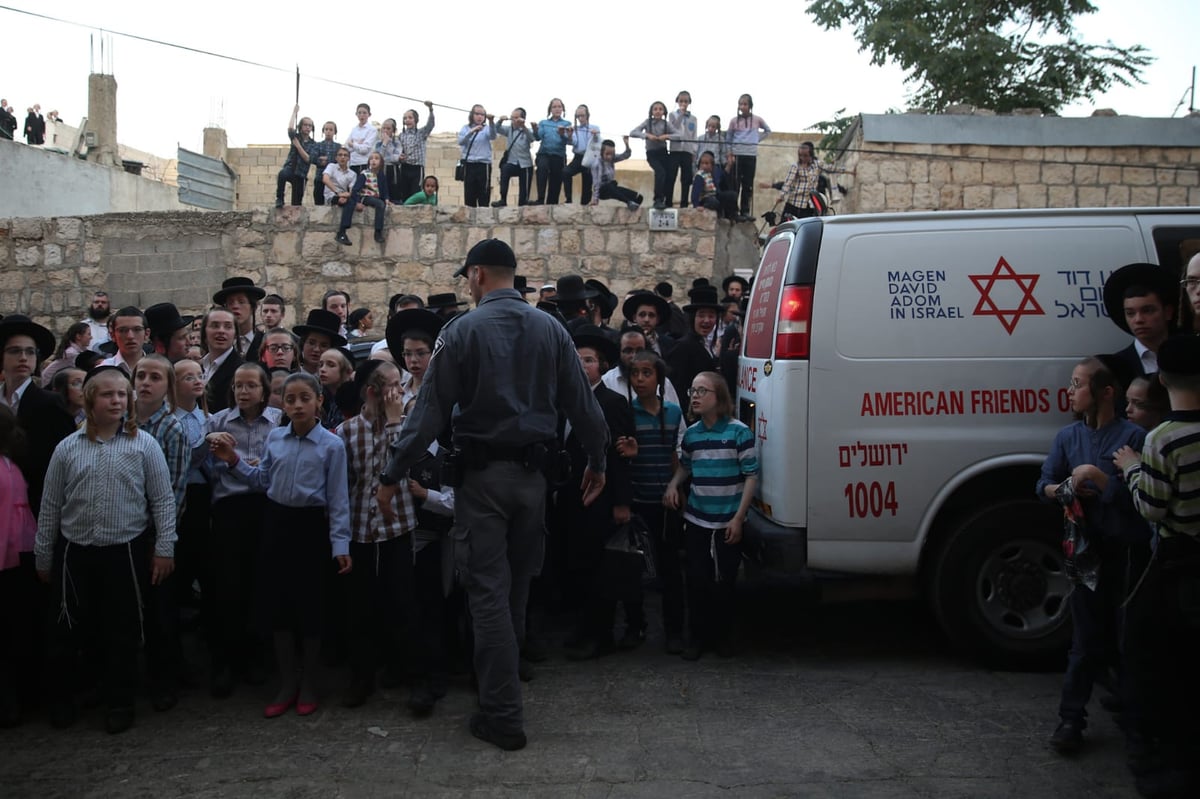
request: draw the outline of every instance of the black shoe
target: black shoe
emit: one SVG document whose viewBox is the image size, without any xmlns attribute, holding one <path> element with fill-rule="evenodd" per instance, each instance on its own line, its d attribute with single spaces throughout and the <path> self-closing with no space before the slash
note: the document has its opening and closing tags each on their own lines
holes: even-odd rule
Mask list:
<svg viewBox="0 0 1200 799">
<path fill-rule="evenodd" d="M 469 723 L 469 728 L 473 736 L 488 743 L 492 744 L 505 751 L 514 751 L 522 749 L 526 746 L 527 742 L 525 734 L 519 731 L 514 733 L 504 733 L 494 729 L 482 713 L 476 713 L 471 716 Z"/>
<path fill-rule="evenodd" d="M 382 231 L 374 231 L 374 241 L 378 243 L 382 243 L 384 241 L 384 237 Z"/>
<path fill-rule="evenodd" d="M 233 692 L 235 685 L 235 681 L 232 669 L 225 667 L 219 667 L 214 670 L 210 680 L 210 694 L 213 698 L 220 699 L 228 698 Z"/>
<path fill-rule="evenodd" d="M 1118 695 L 1109 693 L 1100 695 L 1099 703 L 1103 709 L 1113 714 L 1118 714 L 1124 712 L 1124 703 Z"/>
<path fill-rule="evenodd" d="M 519 658 L 518 669 L 518 674 L 520 682 L 531 682 L 536 677 L 536 670 L 532 663 L 523 657 Z"/>
<path fill-rule="evenodd" d="M 653 204 L 654 210 L 663 210 L 665 207 L 665 203 L 661 200 L 655 200 Z"/>
<path fill-rule="evenodd" d="M 68 700 L 60 700 L 54 702 L 51 706 L 49 712 L 49 718 L 51 726 L 56 729 L 64 729 L 73 725 L 79 717 L 78 709 L 74 703 Z"/>
<path fill-rule="evenodd" d="M 109 709 L 105 716 L 105 730 L 110 734 L 119 734 L 129 729 L 134 724 L 135 713 L 133 708 L 129 707 L 123 707 Z"/>
<path fill-rule="evenodd" d="M 701 648 L 697 645 L 688 645 L 683 648 L 681 655 L 682 659 L 689 661 L 696 661 L 700 659 L 702 652 Z"/>
<path fill-rule="evenodd" d="M 753 218 L 751 215 L 743 213 L 744 214 L 739 214 L 736 218 L 736 222 L 753 222 Z"/>
<path fill-rule="evenodd" d="M 675 635 L 668 635 L 665 642 L 665 653 L 672 655 L 680 655 L 684 650 L 684 643 L 682 637 Z"/>
<path fill-rule="evenodd" d="M 172 685 L 159 685 L 151 689 L 151 704 L 155 711 L 160 712 L 165 712 L 174 708 L 178 703 L 178 696 L 176 688 Z M 126 710 L 122 708 L 111 712 L 117 712 Z M 130 723 L 132 723 L 132 710 L 129 710 L 131 717 Z"/>
<path fill-rule="evenodd" d="M 281 200 L 276 200 L 274 207 L 277 209 L 279 209 L 283 207 L 283 201 Z"/>
<path fill-rule="evenodd" d="M 1081 722 L 1073 720 L 1062 720 L 1052 735 L 1049 742 L 1051 747 L 1059 753 L 1065 755 L 1075 754 L 1081 748 L 1083 741 L 1082 731 L 1083 727 Z"/>
<path fill-rule="evenodd" d="M 373 681 L 369 679 L 356 677 L 352 679 L 350 684 L 343 697 L 342 703 L 344 707 L 351 708 L 355 708 L 359 707 L 365 703 L 367 699 L 374 691 Z"/>
<path fill-rule="evenodd" d="M 408 709 L 415 717 L 422 718 L 429 716 L 433 711 L 437 699 L 428 681 L 424 681 L 413 688 L 407 702 Z"/>
<path fill-rule="evenodd" d="M 568 648 L 565 654 L 568 660 L 578 661 L 595 659 L 611 653 L 617 648 L 612 640 L 601 641 L 591 640 L 585 640 L 575 647 Z"/>
<path fill-rule="evenodd" d="M 335 237 L 335 241 L 343 245 L 347 246 L 351 246 L 352 242 L 344 232 L 339 232 Z"/>
<path fill-rule="evenodd" d="M 491 202 L 491 207 L 496 208 L 502 208 L 507 207 L 507 202 L 502 200 L 501 200 Z"/>
<path fill-rule="evenodd" d="M 1140 776 L 1135 779 L 1135 786 L 1140 796 L 1150 799 L 1185 799 L 1185 797 L 1195 797 L 1198 787 L 1195 783 L 1195 778 L 1185 770 L 1177 768 L 1171 768 L 1157 771 Z"/>
</svg>

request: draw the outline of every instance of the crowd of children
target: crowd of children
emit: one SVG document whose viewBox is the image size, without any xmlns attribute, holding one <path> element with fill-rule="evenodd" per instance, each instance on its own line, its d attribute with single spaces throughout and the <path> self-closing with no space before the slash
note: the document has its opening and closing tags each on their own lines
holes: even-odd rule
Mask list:
<svg viewBox="0 0 1200 799">
<path fill-rule="evenodd" d="M 713 209 L 729 219 L 750 220 L 758 144 L 771 133 L 765 121 L 752 113 L 753 99 L 747 94 L 738 98 L 737 111 L 723 132 L 719 115 L 711 115 L 702 128 L 690 110 L 691 93 L 680 91 L 673 112 L 661 100 L 651 104 L 647 119 L 625 135 L 626 155 L 614 156 L 614 141 L 601 138 L 601 129 L 591 122 L 589 106 L 579 105 L 568 121 L 562 99 L 551 99 L 544 120 L 529 122 L 524 107 L 496 119 L 481 105 L 473 105 L 457 135 L 460 157 L 455 177 L 463 183 L 464 204 L 471 207 L 488 206 L 493 178 L 499 187 L 499 200 L 489 202 L 494 207 L 506 207 L 511 179 L 518 179 L 517 205 L 571 203 L 574 177 L 580 175 L 579 203 L 594 204 L 601 199 L 618 199 L 633 209 L 640 207 L 643 197 L 616 184 L 612 164 L 628 157 L 628 137 L 645 139 L 647 159 L 654 173 L 654 208 L 672 207 L 677 183 L 679 205 Z M 309 176 L 315 166 L 313 204 L 334 204 L 344 209 L 336 240 L 350 245 L 347 233 L 356 210 L 375 207 L 375 239 L 382 242 L 382 218 L 389 205 L 437 204 L 437 178 L 424 174 L 427 140 L 435 123 L 432 102 L 425 102 L 428 114 L 422 126 L 417 109 L 405 111 L 400 127 L 392 117 L 377 126 L 370 122 L 371 106 L 362 102 L 356 109 L 356 122 L 341 145 L 336 140 L 337 124 L 325 122 L 319 141 L 311 117 L 298 117 L 299 106 L 294 107 L 287 129 L 289 153 L 278 175 L 275 207 L 284 206 L 286 186 L 291 185 L 290 204 L 300 206 Z M 493 172 L 492 143 L 499 135 L 507 142 L 497 169 Z"/>
<path fill-rule="evenodd" d="M 56 728 L 73 724 L 93 696 L 101 701 L 106 729 L 117 734 L 132 725 L 140 683 L 155 711 L 169 711 L 204 672 L 214 699 L 276 678 L 262 715 L 312 714 L 320 708 L 322 664 L 347 661 L 351 674 L 342 701 L 349 708 L 365 703 L 379 685 L 409 684 L 408 708 L 419 717 L 431 713 L 472 648 L 454 564 L 454 489 L 442 478 L 453 432 L 448 430 L 409 474 L 384 515 L 376 500 L 380 474 L 429 368 L 441 326 L 461 309 L 456 297 L 396 295 L 389 304 L 386 335 L 356 357 L 347 349 L 348 326 L 368 333 L 370 309 L 350 309 L 347 293 L 333 290 L 292 329 L 282 327 L 286 304 L 245 278 L 228 279 L 202 318 L 181 317 L 175 307 L 121 308 L 110 318 L 112 357 L 103 362 L 74 325 L 58 348 L 50 331 L 17 314 L 0 319 L 4 359 L 0 390 L 0 591 L 5 599 L 2 724 L 21 723 L 43 693 L 8 689 L 53 677 L 42 711 Z M 623 650 L 640 646 L 647 632 L 640 568 L 621 570 L 621 585 L 611 585 L 610 537 L 637 512 L 650 532 L 664 594 L 665 651 L 694 659 L 706 649 L 730 653 L 733 563 L 756 467 L 748 430 L 731 416 L 729 390 L 713 371 L 696 376 L 687 411 L 697 422 L 689 429 L 661 357 L 647 346 L 668 344 L 669 306 L 632 296 L 624 332 L 608 326 L 618 301 L 593 280 L 574 303 L 564 283 L 557 307 L 541 304 L 573 332 L 583 370 L 610 418 L 609 494 L 585 509 L 573 478 L 558 484 L 554 515 L 590 532 L 584 548 L 574 535 L 566 541 L 564 571 L 540 578 L 538 618 L 566 611 L 577 619 L 566 653 L 576 659 L 614 652 L 617 599 L 624 604 Z M 545 653 L 543 624 L 533 623 L 522 650 L 524 677 Z M 70 388 L 60 394 L 40 388 L 39 365 L 55 366 Z M 686 503 L 678 501 L 683 480 L 691 472 L 705 476 Z M 704 285 L 684 312 L 713 314 Z M 714 535 L 721 541 L 721 571 L 706 559 Z M 66 399 L 77 390 L 82 419 L 77 425 Z M 684 606 L 691 602 L 693 634 L 683 631 Z M 712 489 L 737 494 L 733 501 L 712 501 Z M 571 430 L 561 430 L 563 452 L 572 451 Z M 710 445 L 731 435 L 729 454 Z M 731 278 L 726 284 L 739 294 L 745 281 Z M 263 322 L 243 329 L 241 317 Z"/>
</svg>

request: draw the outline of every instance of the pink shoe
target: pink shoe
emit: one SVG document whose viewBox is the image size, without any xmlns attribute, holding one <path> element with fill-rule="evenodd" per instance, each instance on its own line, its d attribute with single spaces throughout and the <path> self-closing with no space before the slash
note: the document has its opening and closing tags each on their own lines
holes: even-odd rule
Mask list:
<svg viewBox="0 0 1200 799">
<path fill-rule="evenodd" d="M 297 715 L 302 716 L 307 716 L 313 714 L 318 708 L 318 702 L 311 702 L 297 701 L 296 706 Z"/>
<path fill-rule="evenodd" d="M 297 693 L 288 700 L 280 703 L 273 703 L 266 706 L 264 710 L 264 717 L 269 719 L 279 717 L 288 711 L 291 707 L 297 703 L 299 694 Z"/>
</svg>

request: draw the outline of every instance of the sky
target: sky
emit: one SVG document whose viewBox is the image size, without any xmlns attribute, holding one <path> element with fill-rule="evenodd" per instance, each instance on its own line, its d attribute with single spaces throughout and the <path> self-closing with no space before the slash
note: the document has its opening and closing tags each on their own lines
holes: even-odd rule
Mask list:
<svg viewBox="0 0 1200 799">
<path fill-rule="evenodd" d="M 375 121 L 396 117 L 426 98 L 435 103 L 436 131 L 458 131 L 476 101 L 498 117 L 520 104 L 539 120 L 552 97 L 562 97 L 569 111 L 584 102 L 606 137 L 620 135 L 642 122 L 652 101 L 663 100 L 671 109 L 678 90 L 689 90 L 695 115 L 733 117 L 739 94 L 752 93 L 756 112 L 776 131 L 801 131 L 845 108 L 847 114 L 903 110 L 909 91 L 899 68 L 871 66 L 848 30 L 823 31 L 804 15 L 805 0 L 780 13 L 778 4 L 758 5 L 745 15 L 717 3 L 706 16 L 703 3 L 573 5 L 532 0 L 507 8 L 503 2 L 405 2 L 392 15 L 337 11 L 329 22 L 313 21 L 315 8 L 354 8 L 301 1 L 288 4 L 210 1 L 200 4 L 168 4 L 129 0 L 100 5 L 91 0 L 0 0 L 0 30 L 4 30 L 0 92 L 21 119 L 35 101 L 73 126 L 87 113 L 87 75 L 111 71 L 118 83 L 118 139 L 123 144 L 171 158 L 177 145 L 200 152 L 205 126 L 224 126 L 231 147 L 284 142 L 296 91 L 295 69 L 300 67 L 300 114 L 336 122 L 343 135 L 353 124 L 356 104 L 370 103 Z M 1145 85 L 1123 88 L 1064 109 L 1063 116 L 1088 116 L 1094 108 L 1110 107 L 1127 116 L 1167 117 L 1187 114 L 1186 90 L 1199 57 L 1191 39 L 1200 28 L 1200 4 L 1194 0 L 1093 0 L 1098 13 L 1078 18 L 1075 25 L 1086 42 L 1144 45 L 1157 60 L 1144 71 Z M 103 28 L 277 67 L 267 69 L 99 32 Z M 30 17 L 13 9 L 43 14 L 80 25 Z"/>
</svg>

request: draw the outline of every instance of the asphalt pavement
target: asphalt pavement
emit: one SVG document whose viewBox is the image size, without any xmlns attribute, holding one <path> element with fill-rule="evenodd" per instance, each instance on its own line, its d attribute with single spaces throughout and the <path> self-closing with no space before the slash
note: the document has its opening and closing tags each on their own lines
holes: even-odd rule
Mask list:
<svg viewBox="0 0 1200 799">
<path fill-rule="evenodd" d="M 709 654 L 693 664 L 665 654 L 652 611 L 650 639 L 638 650 L 584 663 L 568 663 L 556 646 L 525 688 L 528 748 L 509 754 L 471 737 L 466 725 L 475 704 L 466 677 L 456 679 L 431 718 L 416 721 L 406 713 L 404 688 L 376 693 L 363 708 L 348 711 L 337 701 L 347 675 L 338 669 L 325 675 L 327 697 L 316 715 L 265 720 L 260 712 L 272 689 L 239 687 L 233 698 L 217 702 L 200 689 L 184 693 L 177 709 L 156 714 L 143 699 L 135 728 L 117 737 L 104 734 L 99 711 L 92 711 L 68 731 L 54 731 L 41 717 L 0 734 L 0 797 L 596 797 L 698 797 L 1021 797 L 1133 797 L 1120 732 L 1095 701 L 1085 749 L 1074 759 L 1059 757 L 1045 745 L 1055 725 L 1061 674 L 993 672 L 952 652 L 923 605 L 913 601 L 879 600 L 817 605 L 793 590 L 743 590 L 739 616 L 743 637 L 738 655 L 724 659 Z"/>
</svg>

